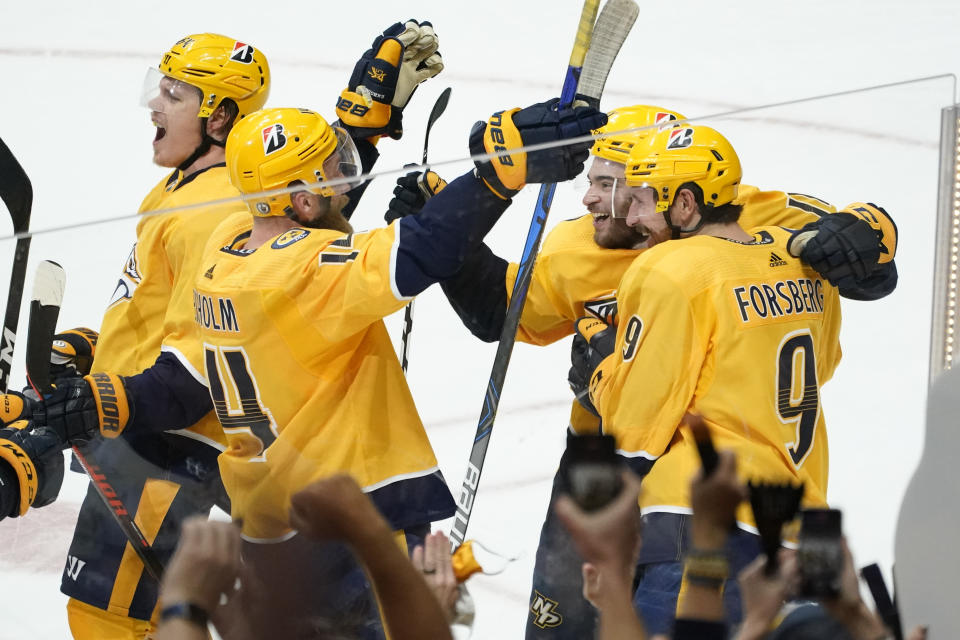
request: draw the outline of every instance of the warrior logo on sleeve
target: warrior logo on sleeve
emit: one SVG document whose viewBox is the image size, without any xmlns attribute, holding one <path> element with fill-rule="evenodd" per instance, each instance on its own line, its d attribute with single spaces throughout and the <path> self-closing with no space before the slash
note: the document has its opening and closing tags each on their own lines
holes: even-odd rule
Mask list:
<svg viewBox="0 0 960 640">
<path fill-rule="evenodd" d="M 136 250 L 138 245 L 135 243 L 127 260 L 120 278 L 108 304 L 109 308 L 122 301 L 131 299 L 136 288 L 142 280 L 142 276 L 139 270 Z"/>
<path fill-rule="evenodd" d="M 616 325 L 618 305 L 617 306 L 616 291 L 609 294 L 590 300 L 584 302 L 584 311 L 590 315 L 595 317 L 609 325 Z"/>
</svg>

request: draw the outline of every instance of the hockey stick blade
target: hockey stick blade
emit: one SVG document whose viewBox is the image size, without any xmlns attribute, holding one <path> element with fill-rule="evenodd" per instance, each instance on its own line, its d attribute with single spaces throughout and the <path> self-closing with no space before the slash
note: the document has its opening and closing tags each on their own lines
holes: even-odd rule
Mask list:
<svg viewBox="0 0 960 640">
<path fill-rule="evenodd" d="M 542 184 L 537 202 L 527 235 L 514 287 L 505 317 L 500 339 L 485 394 L 480 417 L 466 472 L 457 502 L 457 509 L 450 535 L 451 544 L 455 548 L 464 542 L 487 450 L 515 340 L 533 269 L 556 188 L 556 184 Z M 616 18 L 603 11 L 594 25 L 600 0 L 587 0 L 584 4 L 578 25 L 577 34 L 565 77 L 560 100 L 561 106 L 571 104 L 575 96 L 581 73 L 581 67 L 586 61 L 598 27 L 603 26 L 603 32 L 608 33 L 615 28 L 606 22 Z"/>
<path fill-rule="evenodd" d="M 609 0 L 604 6 L 594 30 L 591 45 L 586 55 L 580 76 L 577 93 L 596 100 L 597 107 L 608 76 L 614 62 L 639 13 L 639 8 L 635 0 Z"/>
<path fill-rule="evenodd" d="M 418 186 L 425 199 L 429 199 L 433 194 L 426 181 L 427 175 L 427 168 L 428 150 L 430 133 L 434 124 L 444 112 L 448 104 L 452 88 L 448 87 L 441 92 L 435 102 L 427 121 L 422 158 L 424 169 L 418 179 Z M 401 345 L 401 364 L 402 370 L 406 375 L 409 365 L 409 351 L 411 339 L 414 304 L 414 299 L 405 306 Z"/>
<path fill-rule="evenodd" d="M 53 390 L 50 381 L 50 354 L 57 321 L 65 289 L 65 272 L 59 264 L 51 261 L 43 261 L 38 266 L 32 298 L 27 338 L 27 355 L 26 366 L 28 378 L 33 389 L 42 396 Z M 149 543 L 124 506 L 107 478 L 92 459 L 86 447 L 72 446 L 74 455 L 90 478 L 92 485 L 152 577 L 158 581 L 162 578 L 163 567 Z"/>
<path fill-rule="evenodd" d="M 9 386 L 9 381 L 12 365 L 30 245 L 30 237 L 22 237 L 17 239 L 15 248 L 3 326 L 0 338 L 0 392 L 6 392 Z M 15 233 L 20 234 L 28 232 L 32 206 L 33 190 L 29 178 L 6 144 L 0 138 L 0 197 L 8 210 Z"/>
</svg>

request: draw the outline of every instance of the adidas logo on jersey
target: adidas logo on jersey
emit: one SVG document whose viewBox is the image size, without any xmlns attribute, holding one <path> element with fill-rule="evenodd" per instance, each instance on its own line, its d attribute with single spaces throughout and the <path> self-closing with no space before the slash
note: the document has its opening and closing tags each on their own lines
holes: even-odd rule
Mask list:
<svg viewBox="0 0 960 640">
<path fill-rule="evenodd" d="M 85 565 L 85 561 L 81 560 L 74 556 L 68 556 L 67 565 L 65 569 L 66 575 L 75 581 L 76 581 L 82 569 Z"/>
<path fill-rule="evenodd" d="M 206 278 L 211 279 L 213 278 L 213 274 L 216 263 L 213 264 L 204 274 L 205 279 Z"/>
<path fill-rule="evenodd" d="M 535 591 L 534 599 L 530 606 L 530 610 L 535 616 L 533 622 L 536 626 L 544 629 L 559 626 L 563 620 L 562 616 L 557 611 L 558 603 L 544 596 L 537 591 Z"/>
<path fill-rule="evenodd" d="M 786 266 L 788 263 L 775 253 L 771 251 L 770 257 L 770 261 L 769 266 L 772 267 Z"/>
</svg>

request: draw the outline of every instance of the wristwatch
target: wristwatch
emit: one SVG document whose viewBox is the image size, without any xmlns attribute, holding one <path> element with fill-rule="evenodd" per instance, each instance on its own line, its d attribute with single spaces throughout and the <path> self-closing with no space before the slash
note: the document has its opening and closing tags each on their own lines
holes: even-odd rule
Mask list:
<svg viewBox="0 0 960 640">
<path fill-rule="evenodd" d="M 197 625 L 205 630 L 207 629 L 209 617 L 206 611 L 199 606 L 191 602 L 177 602 L 166 606 L 161 610 L 159 619 L 161 623 L 167 621 L 177 619 L 182 619 Z"/>
</svg>

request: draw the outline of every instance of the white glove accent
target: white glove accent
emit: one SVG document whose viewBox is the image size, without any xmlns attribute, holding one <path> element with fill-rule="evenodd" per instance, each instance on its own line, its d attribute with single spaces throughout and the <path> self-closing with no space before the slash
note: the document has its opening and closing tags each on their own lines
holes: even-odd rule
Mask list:
<svg viewBox="0 0 960 640">
<path fill-rule="evenodd" d="M 437 51 L 439 44 L 438 38 L 430 24 L 419 25 L 416 21 L 410 21 L 405 24 L 406 30 L 396 37 L 405 45 L 404 56 L 400 69 L 395 94 L 391 103 L 393 107 L 404 108 L 418 85 L 426 80 L 435 76 L 444 68 L 442 58 Z"/>
</svg>

